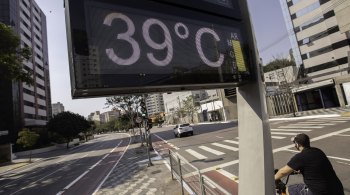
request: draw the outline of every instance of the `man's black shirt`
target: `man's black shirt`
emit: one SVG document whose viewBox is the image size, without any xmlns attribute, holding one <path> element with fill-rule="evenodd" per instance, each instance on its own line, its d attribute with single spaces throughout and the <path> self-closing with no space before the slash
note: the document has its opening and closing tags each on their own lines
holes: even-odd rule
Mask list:
<svg viewBox="0 0 350 195">
<path fill-rule="evenodd" d="M 320 149 L 311 147 L 312 148 L 305 148 L 299 153 L 294 156 L 287 164 L 291 168 L 296 171 L 300 171 L 303 176 L 305 184 L 307 185 L 314 195 L 344 195 L 343 187 L 332 166 L 330 162 L 327 157 Z"/>
</svg>

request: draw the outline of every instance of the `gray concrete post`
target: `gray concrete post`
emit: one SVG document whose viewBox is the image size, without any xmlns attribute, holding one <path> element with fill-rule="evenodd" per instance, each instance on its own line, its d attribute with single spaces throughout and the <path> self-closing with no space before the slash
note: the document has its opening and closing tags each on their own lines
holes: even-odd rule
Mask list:
<svg viewBox="0 0 350 195">
<path fill-rule="evenodd" d="M 238 117 L 239 147 L 239 195 L 249 195 L 264 194 L 266 195 L 275 194 L 274 185 L 274 167 L 272 151 L 270 128 L 269 126 L 265 98 L 265 92 L 262 80 L 259 64 L 259 54 L 258 56 L 253 29 L 251 24 L 247 1 L 245 0 L 239 0 L 239 2 L 248 34 L 251 35 L 249 41 L 250 53 L 253 59 L 249 62 L 254 66 L 251 71 L 252 71 L 255 78 L 255 81 L 249 84 L 244 85 L 238 88 L 237 93 Z"/>
<path fill-rule="evenodd" d="M 274 181 L 273 177 L 274 173 L 274 167 L 271 142 L 271 137 L 267 114 L 266 113 L 266 107 L 263 101 L 264 99 L 262 90 L 257 82 L 257 84 L 251 84 L 240 87 L 237 94 L 238 108 L 238 118 L 239 140 L 239 194 L 242 195 L 270 194 L 274 194 Z M 255 187 L 251 187 L 253 183 Z"/>
</svg>

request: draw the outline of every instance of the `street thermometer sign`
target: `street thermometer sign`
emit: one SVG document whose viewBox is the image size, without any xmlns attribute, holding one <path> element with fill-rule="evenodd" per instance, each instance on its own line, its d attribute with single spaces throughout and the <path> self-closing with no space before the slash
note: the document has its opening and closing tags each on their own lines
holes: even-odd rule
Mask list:
<svg viewBox="0 0 350 195">
<path fill-rule="evenodd" d="M 72 97 L 77 98 L 123 94 L 162 92 L 202 89 L 235 87 L 251 81 L 251 63 L 247 41 L 248 37 L 244 27 L 239 7 L 236 1 L 222 0 L 203 0 L 181 1 L 164 0 L 160 1 L 138 0 L 65 0 L 66 15 L 72 90 Z"/>
</svg>

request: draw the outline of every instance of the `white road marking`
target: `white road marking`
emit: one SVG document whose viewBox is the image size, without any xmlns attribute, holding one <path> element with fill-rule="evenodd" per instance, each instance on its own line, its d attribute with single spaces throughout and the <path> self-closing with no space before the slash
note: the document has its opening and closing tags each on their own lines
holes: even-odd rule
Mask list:
<svg viewBox="0 0 350 195">
<path fill-rule="evenodd" d="M 348 132 L 350 131 L 350 128 L 346 128 L 348 129 L 345 129 L 337 131 L 330 133 L 320 136 L 314 138 L 309 141 L 315 141 L 323 139 L 336 135 L 343 133 Z M 290 148 L 294 147 L 294 144 L 290 144 L 292 145 L 289 145 L 282 147 L 274 149 L 273 148 L 273 153 L 280 152 L 278 151 L 283 151 Z"/>
<path fill-rule="evenodd" d="M 272 135 L 296 135 L 299 133 L 293 133 L 279 132 L 271 132 Z"/>
<path fill-rule="evenodd" d="M 187 152 L 198 159 L 206 159 L 207 157 L 191 149 L 186 149 L 185 151 Z"/>
<path fill-rule="evenodd" d="M 292 124 L 295 125 L 316 125 L 329 126 L 336 125 L 333 123 L 326 123 L 312 122 L 300 122 L 296 124 Z"/>
<path fill-rule="evenodd" d="M 123 152 L 123 153 L 120 157 L 116 163 L 112 168 L 110 171 L 105 177 L 95 190 L 92 194 L 92 195 L 96 195 L 96 194 L 106 180 L 115 168 L 119 162 L 122 158 L 129 147 L 131 142 L 131 137 L 129 134 L 130 140 L 129 138 L 129 143 L 128 145 Z"/>
<path fill-rule="evenodd" d="M 337 162 L 341 164 L 345 164 L 350 166 L 350 163 L 346 163 L 338 161 Z"/>
<path fill-rule="evenodd" d="M 287 137 L 277 136 L 271 136 L 271 138 L 278 139 L 283 139 Z"/>
<path fill-rule="evenodd" d="M 224 140 L 224 142 L 226 142 L 235 144 L 239 145 L 239 142 L 231 140 Z"/>
<path fill-rule="evenodd" d="M 219 136 L 215 136 L 218 138 L 223 139 L 224 137 Z"/>
<path fill-rule="evenodd" d="M 331 156 L 326 156 L 329 158 L 339 160 L 346 161 L 350 162 L 350 159 L 343 158 Z"/>
<path fill-rule="evenodd" d="M 205 146 L 202 146 L 198 147 L 206 151 L 216 155 L 223 155 L 226 154 L 217 150 L 215 150 Z"/>
<path fill-rule="evenodd" d="M 115 150 L 123 141 L 120 141 L 118 145 L 117 143 L 117 146 L 110 151 L 108 155 L 107 153 L 105 156 L 92 166 L 86 171 L 73 181 L 65 187 L 64 188 L 64 189 L 56 194 L 57 195 L 61 195 L 66 190 L 67 190 L 77 182 L 88 173 L 99 164 Z"/>
<path fill-rule="evenodd" d="M 323 123 L 312 124 L 308 123 L 297 123 L 295 124 L 290 124 L 293 126 L 329 126 L 336 125 L 333 123 L 325 123 L 327 124 Z"/>
<path fill-rule="evenodd" d="M 340 134 L 336 135 L 339 136 L 347 136 L 345 137 L 349 136 L 350 136 L 350 135 Z"/>
<path fill-rule="evenodd" d="M 237 176 L 232 174 L 227 171 L 226 171 L 223 169 L 219 169 L 217 170 L 216 171 L 230 179 L 237 182 L 238 183 L 239 183 L 237 179 L 239 178 Z"/>
<path fill-rule="evenodd" d="M 333 159 L 339 160 L 346 161 L 350 162 L 350 159 L 343 158 L 331 156 L 327 156 L 328 158 Z M 289 151 L 295 153 L 299 153 L 299 151 L 289 149 L 285 149 L 285 151 Z"/>
<path fill-rule="evenodd" d="M 281 126 L 277 128 L 284 128 L 289 129 L 294 128 L 292 129 L 300 128 L 304 128 L 309 129 L 307 128 L 316 129 L 325 128 L 322 126 L 300 126 L 290 125 L 288 126 Z"/>
<path fill-rule="evenodd" d="M 331 120 L 332 119 L 327 120 L 315 119 L 313 120 L 309 120 L 312 122 L 324 122 L 322 123 L 329 121 L 336 123 L 340 123 L 347 122 L 346 120 L 333 120 L 335 119 Z"/>
<path fill-rule="evenodd" d="M 271 131 L 288 131 L 286 132 L 290 131 L 293 132 L 297 131 L 300 132 L 309 132 L 313 130 L 296 129 L 271 129 Z"/>
<path fill-rule="evenodd" d="M 223 148 L 235 151 L 236 151 L 240 150 L 238 148 L 226 145 L 217 143 L 213 143 L 211 144 L 222 148 Z"/>
</svg>

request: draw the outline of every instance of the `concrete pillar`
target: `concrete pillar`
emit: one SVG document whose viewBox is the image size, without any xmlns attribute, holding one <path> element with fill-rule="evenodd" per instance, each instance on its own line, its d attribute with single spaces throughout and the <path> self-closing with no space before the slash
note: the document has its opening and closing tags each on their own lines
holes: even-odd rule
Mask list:
<svg viewBox="0 0 350 195">
<path fill-rule="evenodd" d="M 274 166 L 272 150 L 270 129 L 267 114 L 266 103 L 265 96 L 266 98 L 265 90 L 263 85 L 259 62 L 259 56 L 257 50 L 253 28 L 251 23 L 247 0 L 239 0 L 242 15 L 249 39 L 248 38 L 249 52 L 252 60 L 247 60 L 251 65 L 250 70 L 255 80 L 238 88 L 237 93 L 238 117 L 239 145 L 239 195 L 275 194 L 274 183 Z"/>
<path fill-rule="evenodd" d="M 274 184 L 273 175 L 274 165 L 272 151 L 270 128 L 269 126 L 264 95 L 263 91 L 260 90 L 258 84 L 250 84 L 239 88 L 237 93 L 238 103 L 238 119 L 239 141 L 239 194 L 242 195 L 270 194 L 274 194 Z"/>
<path fill-rule="evenodd" d="M 339 101 L 340 107 L 345 108 L 343 107 L 347 107 L 346 106 L 343 94 L 341 87 L 339 83 L 336 83 L 335 86 L 337 96 Z"/>
</svg>

